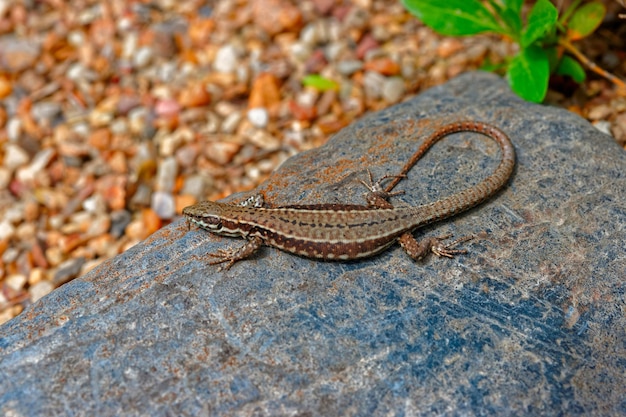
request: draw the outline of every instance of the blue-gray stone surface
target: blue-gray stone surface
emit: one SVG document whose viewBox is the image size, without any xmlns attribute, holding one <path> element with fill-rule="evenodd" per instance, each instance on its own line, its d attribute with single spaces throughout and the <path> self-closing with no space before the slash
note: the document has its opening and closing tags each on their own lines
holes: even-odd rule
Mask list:
<svg viewBox="0 0 626 417">
<path fill-rule="evenodd" d="M 417 231 L 415 235 L 475 234 L 479 237 L 465 246 L 470 252 L 452 259 L 430 257 L 421 263 L 411 260 L 398 245 L 376 257 L 356 262 L 317 262 L 269 248 L 225 272 L 209 264 L 206 254 L 242 241 L 215 237 L 180 220 L 123 254 L 53 292 L 0 328 L 0 415 L 153 416 L 236 415 L 360 416 L 381 415 L 626 415 L 626 321 L 625 317 L 626 227 L 626 156 L 614 141 L 577 116 L 561 109 L 527 103 L 514 96 L 502 80 L 491 74 L 471 72 L 404 103 L 366 117 L 335 135 L 325 146 L 289 159 L 259 190 L 272 205 L 319 203 L 362 203 L 367 167 L 376 177 L 397 172 L 425 136 L 448 121 L 475 119 L 495 124 L 508 133 L 516 147 L 518 164 L 509 185 L 495 197 L 466 213 Z M 407 193 L 392 199 L 393 204 L 422 204 L 478 182 L 494 169 L 499 153 L 497 146 L 481 135 L 461 132 L 437 144 L 397 187 Z"/>
</svg>

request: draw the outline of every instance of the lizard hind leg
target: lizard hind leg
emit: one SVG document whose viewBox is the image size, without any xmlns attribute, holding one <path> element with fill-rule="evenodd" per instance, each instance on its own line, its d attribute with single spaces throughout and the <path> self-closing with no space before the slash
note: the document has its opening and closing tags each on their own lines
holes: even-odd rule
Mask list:
<svg viewBox="0 0 626 417">
<path fill-rule="evenodd" d="M 462 249 L 454 249 L 454 247 L 462 243 L 470 240 L 475 237 L 471 235 L 462 237 L 448 243 L 444 243 L 443 241 L 450 238 L 451 235 L 424 238 L 418 241 L 414 238 L 410 232 L 402 234 L 398 240 L 400 244 L 405 250 L 409 256 L 415 260 L 422 260 L 427 254 L 431 252 L 440 257 L 445 257 L 452 258 L 456 255 L 461 254 L 466 254 L 468 250 Z"/>
<path fill-rule="evenodd" d="M 382 185 L 385 180 L 390 179 L 405 178 L 407 175 L 385 175 L 378 180 L 374 182 L 371 172 L 368 168 L 369 183 L 360 179 L 360 182 L 369 190 L 365 194 L 366 200 L 371 207 L 382 208 L 394 208 L 388 201 L 390 197 L 404 194 L 406 192 L 402 191 L 390 192 L 390 190 L 385 190 Z"/>
</svg>

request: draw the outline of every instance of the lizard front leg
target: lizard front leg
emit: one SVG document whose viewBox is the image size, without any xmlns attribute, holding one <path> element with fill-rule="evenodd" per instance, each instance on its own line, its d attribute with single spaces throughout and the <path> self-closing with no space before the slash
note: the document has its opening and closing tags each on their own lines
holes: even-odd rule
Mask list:
<svg viewBox="0 0 626 417">
<path fill-rule="evenodd" d="M 208 254 L 209 257 L 216 258 L 216 260 L 209 263 L 211 265 L 215 265 L 227 262 L 227 264 L 223 269 L 228 270 L 237 262 L 247 258 L 254 254 L 262 245 L 262 238 L 254 236 L 248 239 L 246 243 L 242 246 L 236 248 L 220 249 L 215 253 Z"/>
</svg>

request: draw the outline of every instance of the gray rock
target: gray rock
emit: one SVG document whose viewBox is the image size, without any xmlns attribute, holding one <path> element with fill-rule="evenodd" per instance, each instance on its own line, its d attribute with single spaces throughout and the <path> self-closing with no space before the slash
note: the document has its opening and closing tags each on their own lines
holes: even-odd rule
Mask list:
<svg viewBox="0 0 626 417">
<path fill-rule="evenodd" d="M 397 245 L 376 257 L 356 262 L 338 263 L 309 260 L 268 248 L 224 273 L 208 263 L 207 253 L 242 243 L 238 240 L 214 237 L 179 220 L 138 245 L 48 295 L 0 329 L 0 413 L 6 415 L 245 415 L 498 415 L 616 415 L 626 413 L 625 285 L 626 221 L 624 154 L 614 141 L 577 116 L 564 110 L 527 103 L 514 96 L 503 81 L 491 74 L 471 72 L 414 99 L 366 117 L 335 135 L 324 147 L 292 157 L 261 188 L 271 204 L 363 203 L 363 186 L 357 180 L 367 178 L 366 167 L 376 176 L 397 172 L 424 136 L 450 120 L 475 119 L 493 123 L 509 133 L 517 148 L 518 165 L 508 186 L 491 200 L 466 213 L 417 231 L 416 235 L 479 235 L 466 246 L 470 253 L 452 259 L 411 260 Z M 396 205 L 426 203 L 481 180 L 497 164 L 498 148 L 480 134 L 452 134 L 433 148 L 398 186 L 408 193 L 391 199 Z"/>
</svg>

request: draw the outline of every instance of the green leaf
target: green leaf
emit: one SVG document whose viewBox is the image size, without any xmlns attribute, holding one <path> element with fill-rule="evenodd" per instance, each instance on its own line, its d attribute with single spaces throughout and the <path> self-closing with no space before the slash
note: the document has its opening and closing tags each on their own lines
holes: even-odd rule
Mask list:
<svg viewBox="0 0 626 417">
<path fill-rule="evenodd" d="M 592 33 L 600 24 L 605 16 L 606 10 L 605 6 L 601 3 L 597 2 L 594 2 L 585 4 L 576 10 L 569 21 L 567 37 L 572 41 L 580 39 L 585 37 Z"/>
<path fill-rule="evenodd" d="M 500 16 L 510 29 L 510 34 L 514 34 L 514 39 L 519 39 L 521 35 L 521 29 L 522 25 L 521 14 L 517 11 L 511 8 L 506 8 L 501 12 Z"/>
<path fill-rule="evenodd" d="M 526 48 L 534 42 L 542 37 L 555 26 L 558 16 L 558 10 L 547 0 L 538 0 L 532 8 L 528 16 L 526 28 L 524 29 L 520 43 L 522 48 Z"/>
<path fill-rule="evenodd" d="M 582 0 L 573 0 L 572 2 L 565 10 L 561 15 L 559 19 L 559 23 L 563 25 L 567 25 L 567 23 L 571 15 L 578 6 Z"/>
<path fill-rule="evenodd" d="M 421 20 L 425 24 L 441 34 L 445 35 L 454 36 L 471 35 L 490 31 L 501 33 L 508 34 L 508 29 L 501 27 L 489 10 L 479 0 L 402 0 L 404 7 L 411 13 Z"/>
<path fill-rule="evenodd" d="M 523 2 L 523 0 L 505 0 L 503 1 L 507 8 L 513 11 L 519 15 L 521 13 L 521 9 Z"/>
<path fill-rule="evenodd" d="M 318 74 L 311 74 L 304 77 L 302 81 L 303 85 L 306 86 L 315 88 L 321 91 L 333 90 L 337 90 L 340 86 L 334 81 L 324 77 Z"/>
<path fill-rule="evenodd" d="M 556 70 L 556 73 L 562 75 L 566 75 L 572 78 L 576 83 L 581 83 L 586 79 L 586 74 L 584 69 L 578 61 L 567 55 L 565 55 L 561 60 Z"/>
<path fill-rule="evenodd" d="M 549 66 L 547 54 L 544 50 L 536 46 L 530 46 L 519 53 L 515 56 L 509 65 L 507 73 L 507 78 L 510 86 L 517 94 L 526 100 L 539 103 L 543 100 L 547 91 L 549 76 Z"/>
</svg>

